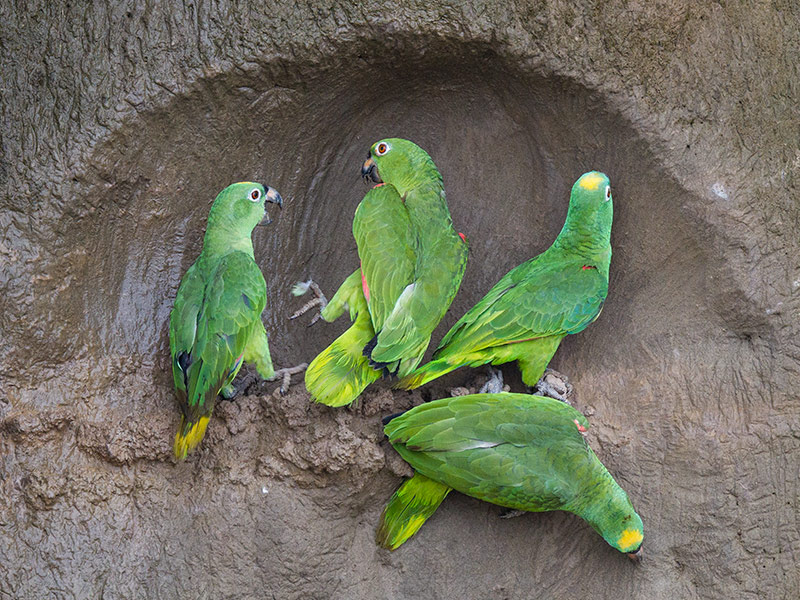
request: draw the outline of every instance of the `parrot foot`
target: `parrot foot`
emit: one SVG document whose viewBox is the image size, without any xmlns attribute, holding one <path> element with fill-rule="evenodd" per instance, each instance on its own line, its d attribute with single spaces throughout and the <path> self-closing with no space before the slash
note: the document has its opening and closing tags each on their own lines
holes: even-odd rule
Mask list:
<svg viewBox="0 0 800 600">
<path fill-rule="evenodd" d="M 220 395 L 227 400 L 233 399 L 236 396 L 237 392 L 236 388 L 231 384 L 222 387 L 220 391 Z"/>
<path fill-rule="evenodd" d="M 309 327 L 315 324 L 321 318 L 321 311 L 327 306 L 328 301 L 318 285 L 311 279 L 305 282 L 299 282 L 294 285 L 291 292 L 294 296 L 301 296 L 307 293 L 310 288 L 316 297 L 306 303 L 289 317 L 290 320 L 293 320 L 307 312 L 315 306 L 319 305 L 319 310 L 308 325 Z"/>
<path fill-rule="evenodd" d="M 450 388 L 449 392 L 452 397 L 456 397 L 469 395 L 471 392 L 469 388 L 463 387 Z"/>
<path fill-rule="evenodd" d="M 294 367 L 285 368 L 276 370 L 274 374 L 268 381 L 275 381 L 279 379 L 281 380 L 281 384 L 278 390 L 281 396 L 285 395 L 288 391 L 291 379 L 291 375 L 299 374 L 305 371 L 308 365 L 307 363 L 302 363 Z"/>
<path fill-rule="evenodd" d="M 501 512 L 499 516 L 503 519 L 509 519 L 517 517 L 524 515 L 527 511 L 522 510 L 518 509 L 504 508 Z"/>
<path fill-rule="evenodd" d="M 502 371 L 489 367 L 489 378 L 485 384 L 480 389 L 478 393 L 484 394 L 485 393 L 499 393 L 504 391 L 504 385 Z"/>
<path fill-rule="evenodd" d="M 544 374 L 534 387 L 534 393 L 545 396 L 551 397 L 571 405 L 571 403 L 568 399 L 573 391 L 573 387 L 566 376 L 552 369 L 547 368 Z"/>
</svg>

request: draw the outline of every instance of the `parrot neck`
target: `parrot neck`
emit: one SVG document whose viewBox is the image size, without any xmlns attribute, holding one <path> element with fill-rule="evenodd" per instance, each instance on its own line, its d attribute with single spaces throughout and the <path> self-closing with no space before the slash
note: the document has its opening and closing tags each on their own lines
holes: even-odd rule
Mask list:
<svg viewBox="0 0 800 600">
<path fill-rule="evenodd" d="M 568 511 L 578 515 L 586 521 L 611 545 L 619 549 L 620 537 L 627 541 L 641 532 L 641 520 L 634 510 L 626 493 L 603 467 L 604 475 L 598 483 L 595 479 L 593 484 L 578 494 L 575 501 L 564 508 Z"/>
<path fill-rule="evenodd" d="M 439 191 L 443 189 L 442 177 L 435 165 L 429 158 L 414 161 L 413 168 L 408 169 L 404 177 L 397 177 L 391 182 L 396 188 L 401 196 L 405 198 L 411 190 L 435 189 Z"/>
<path fill-rule="evenodd" d="M 568 213 L 566 221 L 561 231 L 552 246 L 553 250 L 577 254 L 585 259 L 587 263 L 607 271 L 611 256 L 610 235 L 611 226 L 605 226 L 596 219 L 570 218 L 574 216 Z"/>
<path fill-rule="evenodd" d="M 202 255 L 211 256 L 223 256 L 235 251 L 243 252 L 254 258 L 254 251 L 252 242 L 251 231 L 243 231 L 241 225 L 227 222 L 220 219 L 212 219 L 210 216 L 203 243 Z"/>
</svg>

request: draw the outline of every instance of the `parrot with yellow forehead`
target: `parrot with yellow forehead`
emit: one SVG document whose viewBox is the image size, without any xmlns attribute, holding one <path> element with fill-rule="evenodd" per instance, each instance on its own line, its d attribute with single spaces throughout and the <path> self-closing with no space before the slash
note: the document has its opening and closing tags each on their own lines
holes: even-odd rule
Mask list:
<svg viewBox="0 0 800 600">
<path fill-rule="evenodd" d="M 385 373 L 402 376 L 410 374 L 421 361 L 430 341 L 431 334 L 444 315 L 458 289 L 465 270 L 468 250 L 465 237 L 455 231 L 447 205 L 441 176 L 431 157 L 415 143 L 399 138 L 387 138 L 373 144 L 362 167 L 362 177 L 377 184 L 365 196 L 355 212 L 353 234 L 357 244 L 361 267 L 346 279 L 329 303 L 324 306 L 324 297 L 315 290 L 323 307 L 319 315 L 326 321 L 334 321 L 348 308 L 353 325 L 312 361 L 306 372 L 306 387 L 316 401 L 331 406 L 342 406 L 352 403 L 366 387 Z M 294 294 L 300 295 L 313 285 L 308 281 L 295 287 Z M 298 316 L 317 301 L 312 301 L 291 317 Z"/>
<path fill-rule="evenodd" d="M 211 206 L 201 254 L 182 278 L 170 317 L 169 332 L 174 386 L 182 414 L 181 421 L 174 443 L 174 455 L 183 460 L 203 439 L 218 393 L 231 398 L 234 393 L 232 382 L 244 362 L 254 363 L 259 376 L 269 381 L 276 378 L 269 350 L 266 331 L 260 317 L 266 303 L 266 282 L 255 260 L 251 236 L 254 229 L 266 216 L 265 202 L 282 205 L 282 199 L 276 190 L 251 182 L 240 182 L 229 186 L 219 193 Z"/>
<path fill-rule="evenodd" d="M 610 239 L 613 211 L 610 183 L 606 174 L 592 171 L 582 175 L 572 187 L 566 220 L 557 238 L 547 250 L 510 271 L 471 309 L 454 325 L 441 341 L 430 362 L 403 377 L 396 386 L 402 389 L 414 389 L 462 366 L 498 365 L 517 360 L 525 385 L 548 388 L 540 381 L 561 340 L 567 335 L 581 332 L 599 316 L 608 292 L 611 251 Z M 548 394 L 566 401 L 565 395 L 552 391 Z"/>
<path fill-rule="evenodd" d="M 613 547 L 636 561 L 640 560 L 644 526 L 626 494 L 587 444 L 584 435 L 589 425 L 586 417 L 567 404 L 551 398 L 523 394 L 497 393 L 470 395 L 437 400 L 420 405 L 404 413 L 384 418 L 385 432 L 392 446 L 415 471 L 414 476 L 403 482 L 384 509 L 376 536 L 378 545 L 394 550 L 411 537 L 435 511 L 452 489 L 473 497 L 518 511 L 538 512 L 560 510 L 574 513 L 586 521 Z"/>
</svg>

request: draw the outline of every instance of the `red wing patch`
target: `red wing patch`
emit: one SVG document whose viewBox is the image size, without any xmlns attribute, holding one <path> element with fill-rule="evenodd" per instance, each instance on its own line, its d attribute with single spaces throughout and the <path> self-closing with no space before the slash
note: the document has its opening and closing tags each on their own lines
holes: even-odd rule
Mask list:
<svg viewBox="0 0 800 600">
<path fill-rule="evenodd" d="M 375 189 L 380 187 L 386 184 L 384 183 L 386 182 L 381 182 L 383 183 L 379 183 L 375 185 L 374 185 L 372 189 Z"/>
<path fill-rule="evenodd" d="M 230 375 L 234 373 L 241 363 L 244 353 L 244 351 L 236 360 L 231 368 L 228 373 L 228 377 L 230 377 Z"/>
<path fill-rule="evenodd" d="M 468 243 L 465 234 L 458 232 L 459 237 L 461 238 L 464 243 Z"/>
<path fill-rule="evenodd" d="M 589 270 L 598 268 L 596 266 L 588 265 L 584 265 L 583 267 L 582 265 L 582 270 Z"/>
<path fill-rule="evenodd" d="M 363 293 L 367 302 L 368 304 L 370 300 L 370 294 L 368 285 L 362 268 L 361 270 L 361 275 L 362 287 Z"/>
</svg>

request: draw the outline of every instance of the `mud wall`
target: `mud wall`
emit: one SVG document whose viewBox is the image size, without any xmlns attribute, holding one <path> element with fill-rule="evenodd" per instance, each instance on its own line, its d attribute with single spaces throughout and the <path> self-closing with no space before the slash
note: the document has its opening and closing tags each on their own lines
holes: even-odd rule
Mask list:
<svg viewBox="0 0 800 600">
<path fill-rule="evenodd" d="M 800 407 L 798 388 L 798 229 L 800 16 L 795 4 L 520 2 L 309 4 L 33 3 L 0 6 L 0 143 L 0 598 L 609 598 L 796 598 L 800 593 Z M 168 372 L 167 319 L 180 276 L 198 254 L 209 203 L 231 181 L 256 180 L 276 187 L 287 201 L 272 226 L 255 233 L 256 256 L 268 282 L 267 324 L 274 360 L 282 367 L 311 359 L 345 324 L 305 326 L 285 318 L 299 303 L 287 293 L 293 282 L 313 276 L 330 294 L 357 261 L 349 223 L 364 190 L 357 173 L 368 146 L 387 134 L 411 138 L 428 150 L 442 171 L 456 227 L 470 237 L 471 253 L 463 286 L 437 337 L 509 268 L 547 247 L 562 226 L 570 184 L 585 170 L 602 169 L 612 178 L 615 207 L 611 293 L 600 320 L 563 344 L 552 364 L 573 378 L 577 407 L 591 415 L 590 443 L 628 492 L 646 524 L 645 562 L 637 568 L 609 547 L 581 520 L 557 512 L 500 521 L 497 508 L 454 493 L 410 544 L 391 554 L 375 548 L 372 537 L 380 510 L 406 469 L 380 436 L 379 417 L 481 379 L 482 371 L 460 371 L 412 395 L 377 386 L 354 411 L 311 406 L 301 385 L 284 398 L 273 397 L 274 384 L 252 384 L 237 401 L 221 403 L 200 452 L 181 465 L 171 461 L 171 439 L 178 420 Z M 521 391 L 514 367 L 505 376 Z"/>
</svg>

